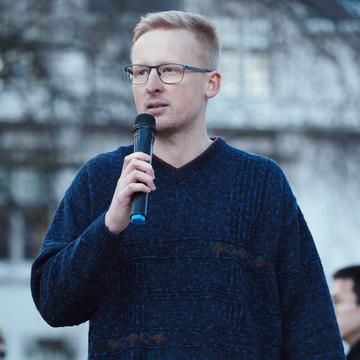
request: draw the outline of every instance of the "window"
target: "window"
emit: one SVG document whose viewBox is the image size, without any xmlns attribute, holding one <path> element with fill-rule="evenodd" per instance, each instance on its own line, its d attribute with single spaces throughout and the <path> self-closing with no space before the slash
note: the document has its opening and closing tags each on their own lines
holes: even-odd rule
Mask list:
<svg viewBox="0 0 360 360">
<path fill-rule="evenodd" d="M 258 18 L 242 22 L 244 35 L 243 44 L 243 49 L 244 53 L 243 58 L 243 75 L 244 97 L 251 99 L 264 99 L 270 96 L 271 89 L 270 86 L 270 77 L 269 54 L 268 50 L 270 45 L 269 41 L 271 33 L 271 24 L 266 18 Z"/>
<path fill-rule="evenodd" d="M 216 17 L 211 20 L 217 28 L 221 43 L 223 49 L 232 48 L 237 48 L 239 44 L 239 40 L 240 26 L 238 18 L 222 17 Z"/>
<path fill-rule="evenodd" d="M 41 173 L 31 168 L 23 167 L 25 168 L 20 168 L 13 172 L 11 178 L 11 190 L 12 196 L 17 203 L 24 204 L 30 204 L 42 202 L 44 201 L 44 194 L 46 194 L 45 187 L 44 178 Z"/>
<path fill-rule="evenodd" d="M 123 13 L 126 11 L 136 11 L 142 13 L 153 11 L 160 11 L 182 9 L 183 6 L 182 1 L 168 0 L 150 0 L 144 1 L 124 0 L 120 1 L 110 0 L 88 0 L 88 8 L 90 12 L 103 13 Z"/>
<path fill-rule="evenodd" d="M 48 226 L 48 219 L 47 215 L 48 211 L 45 207 L 38 207 L 34 208 L 28 208 L 24 210 L 25 233 L 23 237 L 25 242 L 24 247 L 24 257 L 30 260 L 34 258 L 38 255 L 42 240 L 44 236 Z"/>
<path fill-rule="evenodd" d="M 6 203 L 10 193 L 10 185 L 11 183 L 10 178 L 10 174 L 9 170 L 5 167 L 1 166 L 0 169 L 0 205 Z"/>
<path fill-rule="evenodd" d="M 10 183 L 11 185 L 9 169 L 4 166 L 0 166 L 0 260 L 8 259 L 10 255 L 9 242 L 10 227 L 8 219 L 8 211 L 7 207 L 10 196 Z"/>
<path fill-rule="evenodd" d="M 223 51 L 220 63 L 219 68 L 223 76 L 222 86 L 221 90 L 222 94 L 228 97 L 238 97 L 239 93 L 240 85 L 240 70 L 239 57 L 235 51 Z"/>
<path fill-rule="evenodd" d="M 221 89 L 221 94 L 229 98 L 235 98 L 239 96 L 240 82 L 240 71 L 241 69 L 239 59 L 239 50 L 238 52 L 239 42 L 240 25 L 238 18 L 233 18 L 220 16 L 212 19 L 213 23 L 217 27 L 219 36 L 221 41 L 222 50 L 220 58 L 219 70 L 221 71 L 223 78 Z"/>
<path fill-rule="evenodd" d="M 259 49 L 263 50 L 268 49 L 269 45 L 269 39 L 271 31 L 271 27 L 269 21 L 266 19 L 259 18 L 257 19 L 246 20 L 242 21 L 243 29 L 243 46 L 248 49 Z"/>
<path fill-rule="evenodd" d="M 74 351 L 64 339 L 38 339 L 33 343 L 27 351 L 28 356 L 27 359 L 30 360 L 71 360 L 75 359 Z"/>
<path fill-rule="evenodd" d="M 248 52 L 244 57 L 244 96 L 250 98 L 255 99 L 259 99 L 266 98 L 270 96 L 270 89 L 269 68 L 268 57 L 266 53 L 262 52 Z"/>
<path fill-rule="evenodd" d="M 9 258 L 10 254 L 9 245 L 9 223 L 5 208 L 0 207 L 0 260 L 6 259 Z"/>
<path fill-rule="evenodd" d="M 0 170 L 0 260 L 11 261 L 33 260 L 38 255 L 41 243 L 48 226 L 49 218 L 49 210 L 52 204 L 51 193 L 48 188 L 46 174 L 32 167 L 20 167 L 7 172 Z"/>
</svg>

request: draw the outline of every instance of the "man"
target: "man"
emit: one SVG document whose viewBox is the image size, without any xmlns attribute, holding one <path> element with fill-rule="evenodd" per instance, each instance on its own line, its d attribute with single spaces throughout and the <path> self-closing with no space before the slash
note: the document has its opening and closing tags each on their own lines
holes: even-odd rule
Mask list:
<svg viewBox="0 0 360 360">
<path fill-rule="evenodd" d="M 332 294 L 335 310 L 335 312 L 339 326 L 342 338 L 346 341 L 349 346 L 349 352 L 347 356 L 347 360 L 360 360 L 360 265 L 356 266 L 351 266 L 339 270 L 333 275 L 334 281 L 332 290 Z"/>
<path fill-rule="evenodd" d="M 208 139 L 205 118 L 207 102 L 219 92 L 222 75 L 216 70 L 219 54 L 219 42 L 215 28 L 203 17 L 195 14 L 172 11 L 146 15 L 135 28 L 131 59 L 133 64 L 125 68 L 131 81 L 137 112 L 153 113 L 158 124 L 152 166 L 148 155 L 133 152 L 132 146 L 121 147 L 113 152 L 100 155 L 83 166 L 65 195 L 49 229 L 32 270 L 32 291 L 35 302 L 44 319 L 52 326 L 76 325 L 90 319 L 89 342 L 89 359 L 243 359 L 250 360 L 269 359 L 344 359 L 343 350 L 329 293 L 313 241 L 284 174 L 271 160 L 233 148 L 220 138 Z M 129 224 L 131 197 L 136 192 L 150 193 L 147 223 L 142 226 Z"/>
<path fill-rule="evenodd" d="M 3 333 L 2 332 L 0 328 L 0 359 L 5 359 L 6 355 L 6 345 Z"/>
</svg>

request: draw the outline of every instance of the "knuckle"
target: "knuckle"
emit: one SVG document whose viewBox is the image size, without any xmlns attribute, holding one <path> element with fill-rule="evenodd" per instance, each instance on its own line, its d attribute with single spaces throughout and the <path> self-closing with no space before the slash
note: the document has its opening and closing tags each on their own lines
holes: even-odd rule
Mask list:
<svg viewBox="0 0 360 360">
<path fill-rule="evenodd" d="M 134 182 L 134 178 L 136 178 L 136 176 L 134 172 L 129 173 L 126 177 L 125 182 L 128 184 L 130 184 Z"/>
<path fill-rule="evenodd" d="M 136 160 L 132 159 L 131 159 L 127 166 L 127 167 L 129 171 L 134 171 L 132 170 L 136 169 Z"/>
<path fill-rule="evenodd" d="M 141 171 L 136 169 L 136 170 L 133 171 L 134 180 L 140 180 L 142 177 L 142 173 Z"/>
<path fill-rule="evenodd" d="M 132 154 L 128 154 L 130 155 L 126 155 L 124 158 L 124 162 L 127 163 L 132 159 Z"/>
</svg>

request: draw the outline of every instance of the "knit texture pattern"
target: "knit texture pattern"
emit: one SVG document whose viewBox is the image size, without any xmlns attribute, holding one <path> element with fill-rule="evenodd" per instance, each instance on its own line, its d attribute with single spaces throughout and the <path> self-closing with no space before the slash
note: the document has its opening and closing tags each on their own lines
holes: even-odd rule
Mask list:
<svg viewBox="0 0 360 360">
<path fill-rule="evenodd" d="M 43 318 L 52 326 L 72 326 L 89 320 L 89 359 L 163 360 L 206 360 L 237 359 L 252 360 L 307 359 L 340 360 L 345 358 L 327 286 L 318 254 L 306 223 L 282 171 L 272 160 L 233 148 L 222 139 L 218 137 L 202 155 L 178 169 L 153 156 L 156 190 L 150 195 L 147 221 L 145 225 L 129 225 L 125 231 L 117 236 L 108 231 L 104 222 L 121 170 L 124 157 L 133 151 L 132 146 L 121 147 L 112 152 L 99 155 L 82 166 L 62 200 L 43 241 L 40 254 L 32 266 L 31 287 L 34 301 Z"/>
</svg>

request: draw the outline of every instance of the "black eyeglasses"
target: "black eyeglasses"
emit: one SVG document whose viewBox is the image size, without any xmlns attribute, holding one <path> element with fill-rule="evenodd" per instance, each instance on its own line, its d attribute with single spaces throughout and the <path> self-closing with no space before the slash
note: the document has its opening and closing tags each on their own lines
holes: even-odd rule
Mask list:
<svg viewBox="0 0 360 360">
<path fill-rule="evenodd" d="M 185 69 L 192 72 L 196 72 L 203 73 L 215 71 L 213 70 L 186 65 L 173 63 L 167 63 L 154 66 L 151 66 L 139 64 L 135 64 L 129 65 L 125 67 L 125 71 L 128 79 L 132 82 L 133 85 L 140 85 L 144 84 L 148 81 L 149 75 L 152 69 L 156 69 L 158 75 L 161 81 L 165 84 L 174 84 L 179 83 L 183 80 Z"/>
</svg>

